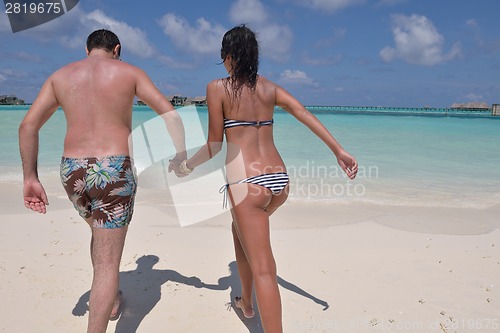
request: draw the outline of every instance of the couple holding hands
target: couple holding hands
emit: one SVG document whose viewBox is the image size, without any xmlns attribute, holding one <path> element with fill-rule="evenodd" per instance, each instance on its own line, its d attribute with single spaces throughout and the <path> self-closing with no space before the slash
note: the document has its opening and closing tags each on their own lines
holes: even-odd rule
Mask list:
<svg viewBox="0 0 500 333">
<path fill-rule="evenodd" d="M 208 123 L 208 141 L 191 157 L 187 158 L 184 140 L 184 129 L 179 115 L 142 70 L 119 60 L 121 47 L 118 37 L 108 30 L 95 30 L 87 39 L 87 58 L 65 66 L 49 77 L 19 128 L 19 136 L 24 178 L 24 201 L 27 208 L 45 214 L 48 200 L 37 173 L 38 133 L 41 127 L 60 106 L 63 110 L 68 124 L 61 167 L 61 179 L 68 196 L 81 216 L 88 222 L 92 230 L 91 255 L 94 272 L 89 303 L 88 332 L 105 333 L 109 319 L 119 316 L 122 295 L 119 289 L 119 266 L 128 225 L 131 220 L 137 184 L 132 160 L 129 156 L 128 137 L 131 132 L 132 105 L 135 95 L 163 117 L 177 152 L 168 167 L 180 177 L 187 176 L 194 169 L 219 153 L 225 136 L 227 144 L 226 167 L 227 184 L 222 188 L 231 205 L 232 226 L 235 254 L 243 293 L 233 301 L 247 319 L 254 316 L 252 294 L 254 289 L 264 331 L 268 333 L 282 332 L 282 313 L 276 266 L 270 242 L 269 218 L 288 198 L 289 178 L 283 161 L 273 142 L 274 108 L 279 106 L 305 125 L 330 148 L 340 166 L 351 180 L 358 172 L 357 161 L 344 150 L 324 125 L 287 91 L 258 74 L 259 48 L 255 33 L 243 24 L 226 32 L 222 40 L 221 57 L 228 76 L 211 82 L 207 85 Z M 237 158 L 243 163 L 229 163 Z"/>
</svg>

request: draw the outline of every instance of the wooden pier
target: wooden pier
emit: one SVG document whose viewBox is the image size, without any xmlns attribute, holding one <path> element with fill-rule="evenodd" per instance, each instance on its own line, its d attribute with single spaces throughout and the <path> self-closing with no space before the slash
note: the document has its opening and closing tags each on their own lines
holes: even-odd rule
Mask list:
<svg viewBox="0 0 500 333">
<path fill-rule="evenodd" d="M 421 108 L 409 107 L 392 107 L 370 106 L 305 106 L 309 111 L 316 112 L 352 113 L 371 114 L 397 114 L 441 116 L 465 116 L 469 115 L 482 116 L 486 116 L 493 115 L 492 109 L 486 108 L 435 108 L 425 107 Z M 500 115 L 500 105 L 497 105 L 497 115 Z"/>
</svg>

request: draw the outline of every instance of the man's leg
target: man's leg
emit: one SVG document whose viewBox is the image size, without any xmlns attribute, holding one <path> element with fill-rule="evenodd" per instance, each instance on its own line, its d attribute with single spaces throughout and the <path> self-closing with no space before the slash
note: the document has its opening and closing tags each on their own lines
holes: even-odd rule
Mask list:
<svg viewBox="0 0 500 333">
<path fill-rule="evenodd" d="M 93 278 L 89 302 L 89 308 L 88 333 L 105 333 L 115 301 L 117 298 L 119 283 L 119 267 L 123 249 L 125 238 L 127 231 L 127 226 L 121 228 L 107 229 L 91 227 L 92 231 L 91 250 L 91 256 L 93 268 Z"/>
</svg>

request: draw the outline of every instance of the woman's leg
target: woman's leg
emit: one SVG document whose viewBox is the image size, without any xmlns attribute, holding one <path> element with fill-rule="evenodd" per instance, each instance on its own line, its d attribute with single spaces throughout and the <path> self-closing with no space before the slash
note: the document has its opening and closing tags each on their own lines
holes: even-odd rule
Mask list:
<svg viewBox="0 0 500 333">
<path fill-rule="evenodd" d="M 265 333 L 282 333 L 282 324 L 281 301 L 277 281 L 276 266 L 272 251 L 270 242 L 269 215 L 265 210 L 272 200 L 272 195 L 270 191 L 254 184 L 240 184 L 233 187 L 247 186 L 248 190 L 248 194 L 242 202 L 233 207 L 234 223 L 239 242 L 244 253 L 252 274 L 262 323 Z M 247 274 L 244 278 L 249 278 Z"/>
<path fill-rule="evenodd" d="M 247 259 L 243 249 L 240 242 L 236 224 L 233 216 L 232 230 L 234 247 L 235 251 L 236 260 L 242 289 L 241 299 L 235 300 L 236 306 L 241 308 L 246 318 L 252 318 L 254 314 L 252 302 L 253 280 L 253 276 L 250 265 Z"/>
<path fill-rule="evenodd" d="M 253 280 L 253 275 L 250 266 L 240 242 L 234 215 L 232 211 L 233 219 L 232 228 L 233 240 L 237 265 L 242 288 L 241 298 L 238 305 L 244 313 L 245 317 L 250 318 L 254 315 L 252 302 Z M 285 189 L 277 195 L 273 195 L 271 200 L 265 209 L 269 216 L 279 208 L 286 200 L 288 196 L 288 184 Z"/>
</svg>

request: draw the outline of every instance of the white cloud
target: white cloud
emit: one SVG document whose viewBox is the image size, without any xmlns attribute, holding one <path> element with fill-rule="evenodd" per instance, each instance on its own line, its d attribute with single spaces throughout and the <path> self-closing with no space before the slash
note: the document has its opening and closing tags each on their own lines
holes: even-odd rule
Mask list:
<svg viewBox="0 0 500 333">
<path fill-rule="evenodd" d="M 120 40 L 124 49 L 137 56 L 145 58 L 153 56 L 155 54 L 155 50 L 148 40 L 145 32 L 138 28 L 131 27 L 127 23 L 116 20 L 108 16 L 98 9 L 82 16 L 81 21 L 83 25 L 91 30 L 106 28 L 116 33 Z"/>
<path fill-rule="evenodd" d="M 292 70 L 288 69 L 283 71 L 280 75 L 280 81 L 284 83 L 292 83 L 297 84 L 314 86 L 318 86 L 319 85 L 304 72 L 299 70 Z"/>
<path fill-rule="evenodd" d="M 233 23 L 238 24 L 248 24 L 256 33 L 260 48 L 263 55 L 267 56 L 275 61 L 282 62 L 288 59 L 293 39 L 293 33 L 289 26 L 276 24 L 272 21 L 271 16 L 260 0 L 238 0 L 230 7 L 230 18 Z"/>
<path fill-rule="evenodd" d="M 12 32 L 12 31 L 7 14 L 2 10 L 1 12 L 0 10 L 0 32 Z"/>
<path fill-rule="evenodd" d="M 2 69 L 4 70 L 0 70 L 0 75 L 2 75 L 6 80 L 7 76 L 9 78 L 25 78 L 29 76 L 28 73 L 23 71 L 11 69 Z"/>
<path fill-rule="evenodd" d="M 16 59 L 33 63 L 42 63 L 43 61 L 43 59 L 39 56 L 38 55 L 24 52 L 17 52 L 13 55 L 17 58 Z"/>
<path fill-rule="evenodd" d="M 338 41 L 344 39 L 348 31 L 344 28 L 333 28 L 332 33 L 331 35 L 325 38 L 322 38 L 315 42 L 315 47 L 322 48 L 329 47 L 336 43 Z"/>
<path fill-rule="evenodd" d="M 470 19 L 466 21 L 466 24 L 471 27 L 477 27 L 478 25 L 476 20 L 474 19 Z"/>
<path fill-rule="evenodd" d="M 379 5 L 384 5 L 391 6 L 396 5 L 403 4 L 408 2 L 408 0 L 380 0 L 378 4 Z"/>
<path fill-rule="evenodd" d="M 162 91 L 167 91 L 173 94 L 178 95 L 182 95 L 182 93 L 178 93 L 181 89 L 177 86 L 169 83 L 163 82 L 155 82 L 155 85 Z"/>
<path fill-rule="evenodd" d="M 293 34 L 290 28 L 284 25 L 270 24 L 258 28 L 256 32 L 260 47 L 263 55 L 267 56 L 275 61 L 280 62 L 286 61 L 288 59 L 293 39 Z"/>
<path fill-rule="evenodd" d="M 474 93 L 470 93 L 465 96 L 465 98 L 466 98 L 470 100 L 476 101 L 477 100 L 484 100 L 483 96 L 481 95 L 479 95 Z"/>
<path fill-rule="evenodd" d="M 235 25 L 247 24 L 256 34 L 262 54 L 276 61 L 285 61 L 289 56 L 293 35 L 292 31 L 288 26 L 277 24 L 271 21 L 269 12 L 260 0 L 238 0 L 232 4 L 229 10 L 230 19 Z M 163 29 L 164 33 L 169 36 L 175 46 L 179 49 L 188 52 L 192 52 L 196 54 L 218 54 L 220 50 L 222 38 L 227 29 L 221 25 L 216 23 L 212 23 L 203 18 L 198 19 L 193 27 L 185 18 L 172 13 L 168 13 L 161 18 L 158 22 Z"/>
<path fill-rule="evenodd" d="M 308 52 L 305 52 L 303 59 L 303 63 L 310 65 L 317 66 L 335 65 L 341 62 L 343 58 L 341 54 L 334 55 L 320 58 L 315 58 L 311 56 Z"/>
<path fill-rule="evenodd" d="M 391 62 L 397 59 L 401 59 L 411 64 L 430 66 L 457 58 L 461 55 L 461 48 L 459 44 L 455 44 L 447 54 L 443 49 L 444 39 L 434 26 L 433 23 L 424 16 L 416 15 L 409 16 L 401 15 L 394 15 L 392 19 L 395 47 L 386 47 L 380 51 L 381 58 L 386 62 Z"/>
<path fill-rule="evenodd" d="M 63 34 L 67 35 L 75 33 L 75 32 L 80 26 L 78 23 L 81 16 L 83 12 L 81 10 L 79 5 L 69 12 L 59 17 L 48 22 L 26 30 L 21 31 L 16 33 L 16 35 L 20 36 L 33 38 L 41 42 L 51 42 L 55 40 L 59 42 L 59 36 Z"/>
<path fill-rule="evenodd" d="M 311 8 L 317 10 L 325 12 L 332 13 L 347 7 L 363 3 L 366 1 L 364 0 L 294 0 L 297 4 Z"/>
<path fill-rule="evenodd" d="M 3 82 L 7 81 L 7 77 L 5 75 L 1 74 L 0 75 L 0 82 Z"/>
<path fill-rule="evenodd" d="M 268 19 L 268 13 L 266 9 L 262 3 L 258 0 L 238 0 L 231 6 L 229 15 L 232 22 L 241 23 L 265 23 Z"/>
<path fill-rule="evenodd" d="M 138 28 L 133 27 L 122 21 L 117 20 L 107 15 L 99 9 L 88 13 L 82 10 L 80 5 L 73 9 L 60 17 L 40 26 L 17 33 L 19 34 L 34 39 L 42 43 L 51 43 L 55 41 L 59 43 L 64 47 L 75 49 L 80 48 L 83 54 L 88 34 L 94 30 L 103 28 L 108 29 L 117 34 L 122 44 L 123 49 L 122 53 L 127 52 L 142 58 L 151 57 L 156 53 L 155 49 L 149 41 L 145 32 Z"/>
<path fill-rule="evenodd" d="M 200 54 L 208 54 L 215 53 L 220 51 L 220 44 L 226 29 L 218 24 L 212 24 L 203 18 L 198 18 L 196 27 L 192 27 L 187 20 L 174 14 L 170 13 L 163 16 L 158 22 L 163 29 L 164 33 L 169 36 L 176 47 L 185 51 Z"/>
<path fill-rule="evenodd" d="M 171 68 L 178 69 L 193 69 L 195 66 L 191 63 L 183 63 L 176 60 L 170 57 L 163 55 L 162 55 L 158 57 L 159 61 L 164 64 Z"/>
</svg>

